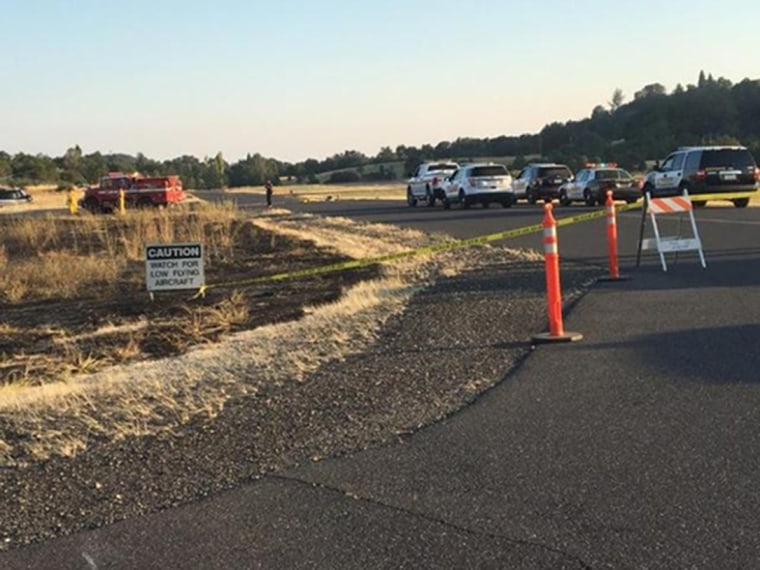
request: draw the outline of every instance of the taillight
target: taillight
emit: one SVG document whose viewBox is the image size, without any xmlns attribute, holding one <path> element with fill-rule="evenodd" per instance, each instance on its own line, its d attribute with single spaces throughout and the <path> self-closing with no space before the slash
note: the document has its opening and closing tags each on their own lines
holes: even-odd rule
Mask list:
<svg viewBox="0 0 760 570">
<path fill-rule="evenodd" d="M 760 182 L 760 167 L 755 167 L 754 176 L 756 182 Z"/>
<path fill-rule="evenodd" d="M 704 182 L 706 178 L 707 175 L 706 170 L 702 169 L 696 172 L 696 181 L 700 182 Z"/>
<path fill-rule="evenodd" d="M 642 179 L 640 180 L 639 180 L 637 185 L 639 190 L 642 191 L 643 191 L 644 184 L 644 180 Z"/>
<path fill-rule="evenodd" d="M 435 187 L 437 185 L 439 180 L 437 176 L 434 176 L 432 182 Z"/>
</svg>

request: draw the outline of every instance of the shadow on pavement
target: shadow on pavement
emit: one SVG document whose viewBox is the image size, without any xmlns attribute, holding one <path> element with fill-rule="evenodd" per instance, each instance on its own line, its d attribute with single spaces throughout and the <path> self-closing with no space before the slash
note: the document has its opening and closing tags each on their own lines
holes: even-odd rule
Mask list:
<svg viewBox="0 0 760 570">
<path fill-rule="evenodd" d="M 595 344 L 586 348 L 590 350 L 607 350 L 632 349 L 641 355 L 640 361 L 646 363 L 650 377 L 664 378 L 677 382 L 695 382 L 713 384 L 760 384 L 760 351 L 756 350 L 755 344 L 760 337 L 760 324 L 739 325 L 682 330 L 642 335 L 629 342 L 623 343 L 616 342 Z"/>
</svg>

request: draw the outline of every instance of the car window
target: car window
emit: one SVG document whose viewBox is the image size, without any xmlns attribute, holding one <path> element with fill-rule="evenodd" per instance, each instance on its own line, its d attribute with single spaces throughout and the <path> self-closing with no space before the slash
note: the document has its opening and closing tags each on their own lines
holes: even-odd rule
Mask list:
<svg viewBox="0 0 760 570">
<path fill-rule="evenodd" d="M 453 170 L 456 170 L 457 165 L 449 163 L 442 163 L 438 164 L 431 164 L 428 168 L 429 171 Z"/>
<path fill-rule="evenodd" d="M 660 169 L 662 171 L 666 171 L 673 170 L 673 167 L 675 159 L 675 155 L 670 155 L 664 162 L 661 166 Z"/>
<path fill-rule="evenodd" d="M 703 152 L 699 151 L 688 152 L 684 167 L 685 170 L 689 172 L 694 172 L 699 169 L 699 165 L 700 159 L 702 153 Z"/>
<path fill-rule="evenodd" d="M 683 167 L 685 155 L 685 153 L 679 153 L 674 156 L 674 160 L 672 170 L 681 170 Z"/>
<path fill-rule="evenodd" d="M 485 166 L 473 167 L 470 172 L 470 177 L 481 177 L 500 176 L 504 176 L 508 174 L 508 173 L 505 167 L 501 165 L 491 165 Z"/>
<path fill-rule="evenodd" d="M 627 171 L 623 169 L 617 169 L 616 171 L 618 180 L 619 179 L 630 179 L 634 177 Z"/>
<path fill-rule="evenodd" d="M 522 170 L 521 170 L 519 174 L 518 175 L 518 179 L 525 179 L 529 176 L 528 175 L 530 169 L 526 168 Z"/>
<path fill-rule="evenodd" d="M 596 179 L 600 179 L 607 180 L 619 178 L 616 170 L 597 170 L 595 175 Z"/>
<path fill-rule="evenodd" d="M 570 176 L 571 174 L 568 168 L 564 167 L 543 167 L 539 169 L 539 176 L 548 178 L 559 177 L 566 178 Z"/>
<path fill-rule="evenodd" d="M 755 166 L 755 162 L 749 150 L 745 149 L 712 149 L 708 150 L 704 150 L 702 154 L 702 168 L 710 168 L 729 167 L 745 169 L 745 168 Z"/>
<path fill-rule="evenodd" d="M 457 178 L 461 170 L 457 169 L 449 176 L 450 180 L 453 180 Z"/>
<path fill-rule="evenodd" d="M 6 190 L 0 190 L 0 199 L 9 199 L 10 197 L 10 192 Z"/>
</svg>

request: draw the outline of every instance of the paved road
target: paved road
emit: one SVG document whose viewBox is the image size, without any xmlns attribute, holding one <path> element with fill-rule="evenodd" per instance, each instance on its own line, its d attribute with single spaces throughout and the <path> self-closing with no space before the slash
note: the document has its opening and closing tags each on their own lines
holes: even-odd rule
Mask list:
<svg viewBox="0 0 760 570">
<path fill-rule="evenodd" d="M 755 346 L 760 337 L 760 209 L 706 209 L 698 212 L 709 265 L 704 271 L 685 255 L 668 275 L 660 272 L 652 255 L 628 282 L 594 286 L 566 318 L 566 327 L 585 333 L 582 344 L 540 347 L 508 379 L 460 413 L 420 432 L 404 442 L 317 463 L 265 478 L 206 501 L 10 553 L 0 560 L 8 568 L 701 568 L 757 568 L 760 556 L 760 353 Z M 405 208 L 393 203 L 343 203 L 308 205 L 309 210 L 375 221 L 387 221 L 463 237 L 539 221 L 537 209 L 449 211 Z M 562 256 L 587 261 L 603 261 L 603 221 L 564 228 L 560 237 Z M 620 232 L 626 261 L 633 256 L 639 217 L 632 213 L 622 217 Z M 536 246 L 537 237 L 529 235 L 515 245 Z"/>
</svg>

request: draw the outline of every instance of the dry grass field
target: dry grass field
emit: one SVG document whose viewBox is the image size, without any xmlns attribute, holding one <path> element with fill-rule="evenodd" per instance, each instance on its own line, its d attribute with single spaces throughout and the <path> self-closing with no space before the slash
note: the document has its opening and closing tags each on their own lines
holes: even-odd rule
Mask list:
<svg viewBox="0 0 760 570">
<path fill-rule="evenodd" d="M 257 386 L 299 381 L 326 361 L 341 358 L 368 345 L 385 319 L 397 313 L 430 272 L 425 259 L 410 260 L 386 269 L 381 279 L 376 267 L 277 283 L 211 288 L 204 299 L 190 300 L 191 293 L 164 293 L 152 303 L 144 290 L 141 252 L 144 242 L 200 239 L 206 243 L 206 282 L 218 283 L 326 264 L 342 259 L 383 254 L 430 242 L 431 238 L 409 230 L 270 210 L 251 218 L 227 204 L 165 211 L 130 212 L 125 216 L 0 217 L 4 246 L 0 309 L 0 466 L 22 466 L 51 455 L 74 455 L 94 440 L 111 440 L 169 430 L 198 416 L 214 417 L 230 398 L 257 392 Z M 447 263 L 446 272 L 456 271 L 456 264 Z"/>
<path fill-rule="evenodd" d="M 227 333 L 248 328 L 267 321 L 298 317 L 304 305 L 337 298 L 342 285 L 372 271 L 356 272 L 305 286 L 302 281 L 286 287 L 280 299 L 264 287 L 215 288 L 203 299 L 188 301 L 194 292 L 164 293 L 153 303 L 145 292 L 143 251 L 146 243 L 203 242 L 206 254 L 205 267 L 208 282 L 230 282 L 259 275 L 309 267 L 336 260 L 335 256 L 320 252 L 305 242 L 278 236 L 247 221 L 231 205 L 219 205 L 169 211 L 132 211 L 123 217 L 107 216 L 7 217 L 0 219 L 3 239 L 0 250 L 0 383 L 34 385 L 66 379 L 76 374 L 98 370 L 106 366 L 185 352 L 191 346 L 215 341 Z M 267 298 L 267 311 L 261 311 L 262 295 Z"/>
</svg>

